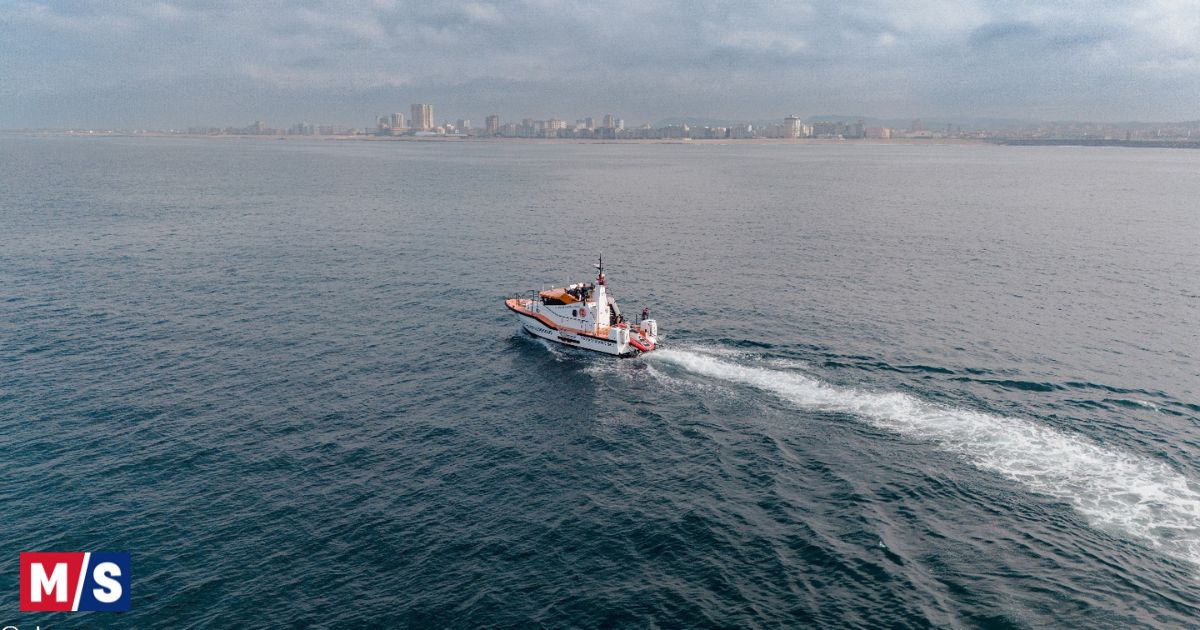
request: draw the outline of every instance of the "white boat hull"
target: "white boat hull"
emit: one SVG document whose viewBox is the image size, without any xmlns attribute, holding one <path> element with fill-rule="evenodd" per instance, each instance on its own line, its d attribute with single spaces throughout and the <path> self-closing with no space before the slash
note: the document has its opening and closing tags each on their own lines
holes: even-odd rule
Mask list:
<svg viewBox="0 0 1200 630">
<path fill-rule="evenodd" d="M 567 331 L 551 329 L 535 319 L 521 315 L 520 329 L 536 337 L 566 346 L 590 350 L 616 356 L 632 356 L 639 354 L 638 350 L 628 345 L 621 349 L 617 341 L 600 339 Z"/>
</svg>

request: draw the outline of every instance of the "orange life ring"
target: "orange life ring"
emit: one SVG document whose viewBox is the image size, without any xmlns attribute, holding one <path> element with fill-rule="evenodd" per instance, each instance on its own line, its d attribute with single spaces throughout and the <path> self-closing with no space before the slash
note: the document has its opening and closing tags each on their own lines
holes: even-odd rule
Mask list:
<svg viewBox="0 0 1200 630">
<path fill-rule="evenodd" d="M 585 308 L 580 308 L 579 311 L 580 317 L 586 317 L 587 315 L 587 309 Z"/>
</svg>

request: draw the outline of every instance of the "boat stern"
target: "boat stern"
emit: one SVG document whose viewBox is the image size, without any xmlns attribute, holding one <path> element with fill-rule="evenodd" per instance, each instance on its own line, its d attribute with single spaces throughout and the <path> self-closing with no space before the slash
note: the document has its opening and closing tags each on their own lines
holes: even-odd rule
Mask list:
<svg viewBox="0 0 1200 630">
<path fill-rule="evenodd" d="M 658 341 L 656 320 L 642 320 L 636 327 L 631 327 L 626 324 L 619 325 L 613 329 L 621 356 L 633 356 L 652 351 L 657 348 Z"/>
</svg>

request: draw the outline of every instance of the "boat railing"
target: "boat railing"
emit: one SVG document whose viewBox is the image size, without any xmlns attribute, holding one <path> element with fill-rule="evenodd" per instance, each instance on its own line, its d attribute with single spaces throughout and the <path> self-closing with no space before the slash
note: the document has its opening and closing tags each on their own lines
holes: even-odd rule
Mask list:
<svg viewBox="0 0 1200 630">
<path fill-rule="evenodd" d="M 528 300 L 530 303 L 538 301 L 540 291 L 530 289 L 508 294 L 505 298 L 507 300 L 513 299 L 514 300 Z"/>
</svg>

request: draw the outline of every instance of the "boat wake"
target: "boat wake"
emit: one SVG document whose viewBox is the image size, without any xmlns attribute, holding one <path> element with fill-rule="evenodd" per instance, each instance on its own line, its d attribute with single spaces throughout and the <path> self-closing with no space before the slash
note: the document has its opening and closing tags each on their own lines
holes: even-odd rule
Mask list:
<svg viewBox="0 0 1200 630">
<path fill-rule="evenodd" d="M 1197 485 L 1167 464 L 1090 441 L 1029 420 L 939 405 L 902 393 L 879 393 L 834 386 L 795 372 L 741 364 L 703 352 L 665 348 L 645 358 L 679 367 L 691 373 L 756 388 L 776 395 L 801 408 L 852 414 L 879 428 L 936 444 L 978 467 L 1015 481 L 1032 491 L 1068 502 L 1096 528 L 1124 533 L 1148 543 L 1168 555 L 1200 565 L 1200 493 Z"/>
</svg>

